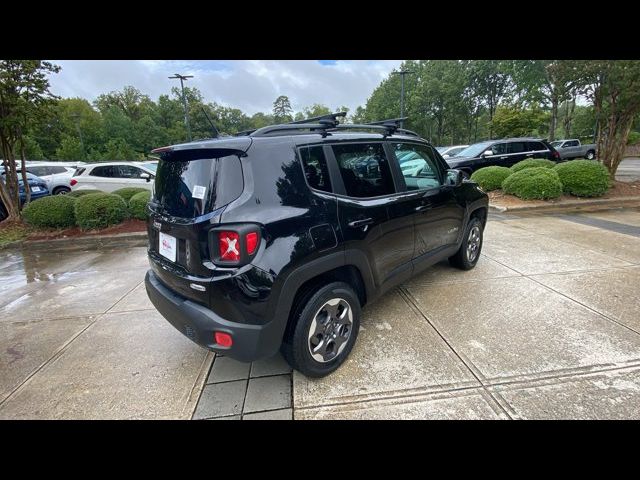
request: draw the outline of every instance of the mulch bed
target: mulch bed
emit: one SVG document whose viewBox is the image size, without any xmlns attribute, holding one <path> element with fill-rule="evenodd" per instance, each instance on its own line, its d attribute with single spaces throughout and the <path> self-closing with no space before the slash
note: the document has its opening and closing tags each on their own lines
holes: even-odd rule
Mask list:
<svg viewBox="0 0 640 480">
<path fill-rule="evenodd" d="M 500 190 L 488 192 L 490 204 L 508 208 L 526 206 L 530 206 L 553 205 L 568 201 L 590 201 L 596 199 L 610 199 L 640 196 L 640 181 L 632 182 L 623 182 L 615 181 L 613 187 L 604 195 L 600 197 L 587 198 L 568 195 L 563 195 L 558 198 L 550 200 L 523 200 L 511 195 L 505 194 Z"/>
<path fill-rule="evenodd" d="M 93 237 L 103 235 L 108 235 L 124 233 L 139 233 L 147 231 L 146 222 L 138 219 L 129 219 L 117 225 L 103 229 L 84 231 L 77 227 L 60 230 L 41 231 L 41 230 L 32 232 L 28 235 L 27 240 L 43 240 L 65 238 L 72 238 Z"/>
</svg>

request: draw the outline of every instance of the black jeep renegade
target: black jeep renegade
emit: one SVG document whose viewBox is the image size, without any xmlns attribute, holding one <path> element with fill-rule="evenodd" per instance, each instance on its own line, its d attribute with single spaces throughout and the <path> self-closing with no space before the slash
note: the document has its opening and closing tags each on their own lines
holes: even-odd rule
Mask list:
<svg viewBox="0 0 640 480">
<path fill-rule="evenodd" d="M 233 136 L 200 141 L 158 149 L 159 161 L 150 208 L 148 253 L 151 267 L 145 281 L 149 298 L 164 317 L 191 340 L 218 353 L 246 362 L 274 355 L 280 349 L 291 366 L 308 376 L 321 377 L 335 370 L 348 356 L 357 338 L 362 306 L 444 258 L 460 269 L 472 269 L 479 259 L 488 206 L 488 196 L 473 182 L 464 181 L 460 172 L 449 168 L 437 151 L 415 133 L 399 128 L 399 119 L 362 125 L 338 124 L 340 113 L 290 124 L 271 126 Z"/>
</svg>

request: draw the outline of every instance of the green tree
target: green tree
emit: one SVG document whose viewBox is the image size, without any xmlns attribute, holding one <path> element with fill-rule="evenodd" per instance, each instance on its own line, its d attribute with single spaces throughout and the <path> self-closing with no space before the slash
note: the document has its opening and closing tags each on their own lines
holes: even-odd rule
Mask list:
<svg viewBox="0 0 640 480">
<path fill-rule="evenodd" d="M 525 109 L 521 109 L 513 107 L 501 106 L 497 108 L 492 121 L 492 131 L 500 138 L 509 137 L 541 136 L 543 131 L 546 131 L 547 114 L 541 110 Z"/>
<path fill-rule="evenodd" d="M 595 115 L 597 123 L 597 155 L 599 159 L 608 169 L 612 180 L 625 153 L 628 137 L 636 117 L 640 112 L 640 61 L 632 60 L 597 60 L 595 61 L 575 61 L 567 62 L 568 69 L 572 71 L 574 78 L 578 78 L 577 85 L 578 91 L 593 102 Z"/>
<path fill-rule="evenodd" d="M 331 110 L 327 106 L 317 103 L 303 109 L 304 118 L 311 118 L 331 114 Z"/>
<path fill-rule="evenodd" d="M 287 96 L 281 95 L 274 102 L 272 111 L 274 119 L 276 123 L 284 123 L 292 121 L 292 109 L 289 98 Z"/>
<path fill-rule="evenodd" d="M 26 204 L 30 199 L 30 191 L 27 180 L 25 166 L 26 155 L 24 137 L 30 125 L 38 122 L 48 114 L 52 101 L 55 97 L 49 90 L 49 74 L 58 72 L 61 68 L 51 63 L 39 60 L 1 60 L 0 65 L 0 146 L 2 150 L 2 164 L 5 170 L 5 181 L 0 183 L 0 199 L 4 204 L 10 220 L 20 218 L 21 210 L 19 195 L 18 166 L 16 160 L 16 155 L 20 157 L 22 177 L 26 192 Z"/>
</svg>

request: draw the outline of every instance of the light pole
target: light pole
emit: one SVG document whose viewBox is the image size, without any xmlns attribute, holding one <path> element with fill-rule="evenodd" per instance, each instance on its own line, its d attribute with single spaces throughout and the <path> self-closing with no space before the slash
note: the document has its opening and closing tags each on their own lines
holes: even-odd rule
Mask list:
<svg viewBox="0 0 640 480">
<path fill-rule="evenodd" d="M 188 139 L 190 141 L 192 140 L 189 120 L 188 109 L 186 99 L 184 92 L 184 84 L 183 82 L 189 78 L 193 78 L 193 75 L 181 75 L 176 73 L 174 77 L 167 77 L 170 79 L 180 79 L 182 99 L 184 108 L 185 116 L 185 124 L 187 129 Z"/>
<path fill-rule="evenodd" d="M 401 108 L 400 117 L 403 118 L 404 116 L 404 104 L 405 90 L 404 85 L 405 75 L 414 73 L 413 71 L 401 70 L 403 71 L 392 72 L 392 74 L 400 75 L 401 77 Z M 403 121 L 401 121 L 401 127 L 403 127 Z"/>
<path fill-rule="evenodd" d="M 73 119 L 74 118 L 81 145 L 83 156 L 82 160 L 86 162 L 86 152 L 80 127 L 79 121 L 80 117 L 80 114 L 76 113 L 71 115 Z"/>
</svg>

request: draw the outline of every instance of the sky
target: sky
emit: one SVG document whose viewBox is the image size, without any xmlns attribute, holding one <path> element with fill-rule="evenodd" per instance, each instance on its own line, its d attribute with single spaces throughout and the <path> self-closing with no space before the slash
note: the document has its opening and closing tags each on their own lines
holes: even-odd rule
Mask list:
<svg viewBox="0 0 640 480">
<path fill-rule="evenodd" d="M 196 87 L 202 92 L 205 102 L 215 102 L 222 105 L 241 109 L 245 113 L 251 115 L 257 112 L 271 112 L 274 100 L 280 95 L 288 95 L 295 113 L 315 103 L 323 104 L 334 110 L 343 105 L 354 111 L 357 106 L 364 104 L 375 88 L 395 68 L 400 66 L 402 60 L 218 60 L 196 61 L 164 60 L 51 60 L 62 68 L 59 73 L 50 76 L 51 92 L 62 97 L 80 97 L 92 101 L 101 94 L 121 89 L 129 84 L 155 100 L 162 94 L 169 94 L 172 86 L 179 86 L 179 81 L 166 78 L 177 73 L 195 77 L 186 81 L 186 85 Z"/>
</svg>

